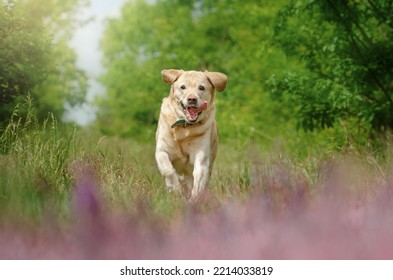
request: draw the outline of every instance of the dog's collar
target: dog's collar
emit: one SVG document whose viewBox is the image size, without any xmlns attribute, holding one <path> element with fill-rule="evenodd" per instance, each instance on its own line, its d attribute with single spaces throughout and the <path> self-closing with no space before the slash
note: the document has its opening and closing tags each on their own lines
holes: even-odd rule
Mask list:
<svg viewBox="0 0 393 280">
<path fill-rule="evenodd" d="M 178 120 L 170 126 L 172 127 L 170 128 L 173 128 L 177 126 L 182 126 L 183 128 L 187 128 L 185 127 L 190 126 L 200 123 L 199 121 L 194 123 L 189 123 L 184 119 L 180 119 Z"/>
</svg>

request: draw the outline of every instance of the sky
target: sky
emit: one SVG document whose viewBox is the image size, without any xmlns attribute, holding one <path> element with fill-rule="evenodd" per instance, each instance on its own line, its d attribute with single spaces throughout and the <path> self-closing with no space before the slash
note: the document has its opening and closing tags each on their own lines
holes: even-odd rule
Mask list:
<svg viewBox="0 0 393 280">
<path fill-rule="evenodd" d="M 101 63 L 102 54 L 99 47 L 99 43 L 101 39 L 104 30 L 106 18 L 119 16 L 122 5 L 127 1 L 125 0 L 113 0 L 109 1 L 105 0 L 90 0 L 90 5 L 81 12 L 81 17 L 84 19 L 93 18 L 87 24 L 77 29 L 69 45 L 75 49 L 78 58 L 77 63 L 78 67 L 85 70 L 89 78 L 89 85 L 90 85 L 87 97 L 88 102 L 92 102 L 95 96 L 104 93 L 104 87 L 97 82 L 97 78 L 103 73 L 104 69 Z M 73 121 L 80 125 L 85 125 L 90 123 L 95 119 L 96 109 L 94 106 L 87 104 L 83 104 L 77 108 L 71 108 L 66 104 L 66 109 L 67 111 L 63 117 L 63 121 Z"/>
</svg>

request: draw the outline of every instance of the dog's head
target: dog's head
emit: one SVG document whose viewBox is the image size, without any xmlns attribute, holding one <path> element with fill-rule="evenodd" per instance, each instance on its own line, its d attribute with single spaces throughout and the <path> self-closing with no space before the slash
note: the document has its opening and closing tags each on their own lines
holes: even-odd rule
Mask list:
<svg viewBox="0 0 393 280">
<path fill-rule="evenodd" d="M 178 104 L 179 108 L 184 115 L 186 121 L 191 124 L 197 122 L 199 117 L 208 107 L 213 102 L 214 92 L 216 89 L 219 93 L 225 89 L 227 81 L 227 77 L 225 74 L 217 72 L 212 72 L 204 71 L 206 72 L 194 71 L 186 71 L 174 69 L 170 69 L 161 71 L 164 82 L 172 86 L 171 93 Z"/>
</svg>

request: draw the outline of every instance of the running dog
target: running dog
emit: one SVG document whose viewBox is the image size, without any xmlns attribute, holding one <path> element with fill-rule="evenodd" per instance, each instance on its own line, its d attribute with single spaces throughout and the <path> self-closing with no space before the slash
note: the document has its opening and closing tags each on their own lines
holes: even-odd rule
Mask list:
<svg viewBox="0 0 393 280">
<path fill-rule="evenodd" d="M 211 174 L 218 147 L 218 138 L 215 117 L 216 111 L 214 101 L 215 91 L 221 92 L 226 88 L 227 77 L 224 73 L 214 72 L 186 71 L 174 69 L 161 71 L 163 80 L 166 84 L 171 85 L 169 96 L 163 99 L 156 134 L 156 148 L 155 157 L 160 172 L 165 179 L 166 184 L 169 189 L 180 191 L 184 188 L 191 192 L 189 201 L 196 201 L 208 184 Z"/>
</svg>

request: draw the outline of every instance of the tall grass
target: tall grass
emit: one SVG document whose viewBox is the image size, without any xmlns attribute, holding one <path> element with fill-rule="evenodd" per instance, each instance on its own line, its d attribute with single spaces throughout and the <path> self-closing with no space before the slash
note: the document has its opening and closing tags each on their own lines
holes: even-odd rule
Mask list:
<svg viewBox="0 0 393 280">
<path fill-rule="evenodd" d="M 393 206 L 392 150 L 388 140 L 384 149 L 377 152 L 366 148 L 341 154 L 310 155 L 306 157 L 263 151 L 256 145 L 235 149 L 229 143 L 220 147 L 209 188 L 199 203 L 190 205 L 180 194 L 167 192 L 154 160 L 154 143 L 140 143 L 130 140 L 104 137 L 92 129 L 78 130 L 73 127 L 60 126 L 52 116 L 42 123 L 38 122 L 31 110 L 23 118 L 18 107 L 1 135 L 0 177 L 0 258 L 46 258 L 87 259 L 130 258 L 134 259 L 189 258 L 243 258 L 391 258 L 393 250 L 390 240 L 393 233 L 393 221 L 391 217 Z"/>
<path fill-rule="evenodd" d="M 1 169 L 0 178 L 0 215 L 11 217 L 25 217 L 29 219 L 36 219 L 42 216 L 46 210 L 61 215 L 67 211 L 68 194 L 71 182 L 70 175 L 67 170 L 67 161 L 75 155 L 75 129 L 68 133 L 63 132 L 63 128 L 59 129 L 56 119 L 51 115 L 41 124 L 36 119 L 31 108 L 31 100 L 26 103 L 28 113 L 23 117 L 19 115 L 19 105 L 15 110 L 9 123 L 6 127 L 0 138 L 1 151 L 0 160 Z"/>
</svg>

